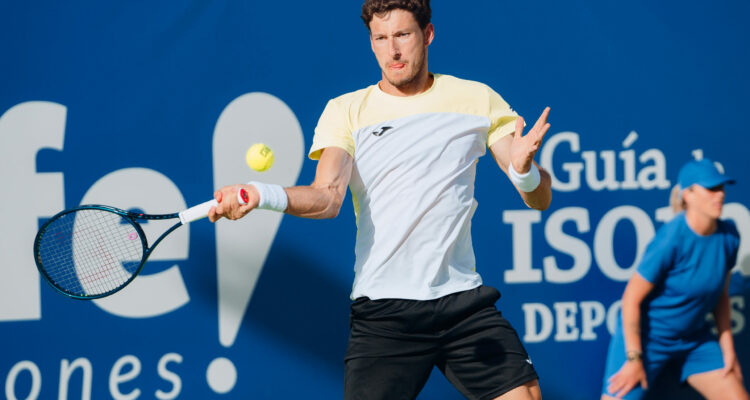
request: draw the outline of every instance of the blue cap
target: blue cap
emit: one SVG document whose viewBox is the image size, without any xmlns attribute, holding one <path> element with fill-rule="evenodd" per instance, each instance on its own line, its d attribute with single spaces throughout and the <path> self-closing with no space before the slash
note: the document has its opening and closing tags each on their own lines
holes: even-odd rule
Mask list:
<svg viewBox="0 0 750 400">
<path fill-rule="evenodd" d="M 697 184 L 705 188 L 712 188 L 726 184 L 734 184 L 735 180 L 726 176 L 718 170 L 715 164 L 710 159 L 705 159 L 691 161 L 685 164 L 681 169 L 678 176 L 678 183 L 683 190 L 695 184 Z"/>
</svg>

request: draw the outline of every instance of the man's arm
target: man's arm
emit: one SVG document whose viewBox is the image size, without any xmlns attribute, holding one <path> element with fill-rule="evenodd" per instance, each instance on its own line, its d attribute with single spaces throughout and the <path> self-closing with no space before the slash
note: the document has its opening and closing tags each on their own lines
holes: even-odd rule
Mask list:
<svg viewBox="0 0 750 400">
<path fill-rule="evenodd" d="M 300 186 L 287 188 L 286 191 L 289 197 L 289 205 L 285 213 L 297 216 L 316 219 L 333 218 L 337 216 L 346 194 L 353 167 L 353 158 L 344 150 L 337 147 L 327 147 L 322 153 L 317 167 L 315 181 L 309 186 Z"/>
<path fill-rule="evenodd" d="M 491 145 L 490 150 L 495 160 L 500 167 L 509 177 L 513 183 L 509 169 L 511 162 L 517 174 L 527 174 L 534 165 L 539 171 L 540 181 L 538 186 L 531 191 L 527 192 L 514 183 L 523 200 L 528 207 L 539 210 L 544 210 L 548 208 L 551 202 L 551 179 L 549 174 L 535 163 L 533 159 L 540 146 L 542 141 L 550 126 L 547 122 L 550 107 L 547 107 L 530 131 L 523 137 L 524 122 L 522 117 L 517 118 L 515 134 L 504 137 Z"/>
<path fill-rule="evenodd" d="M 333 218 L 337 216 L 344 199 L 353 168 L 353 159 L 345 150 L 335 147 L 330 147 L 323 150 L 318 162 L 315 179 L 311 185 L 285 188 L 288 199 L 288 204 L 285 213 L 297 216 L 316 219 Z M 233 185 L 223 187 L 215 193 L 215 198 L 219 203 L 217 207 L 212 208 L 209 212 L 209 218 L 213 223 L 222 217 L 233 220 L 241 218 L 258 206 L 260 198 L 257 189 L 252 185 Z M 249 193 L 249 202 L 245 205 L 240 205 L 237 199 L 237 192 L 243 188 Z"/>
</svg>

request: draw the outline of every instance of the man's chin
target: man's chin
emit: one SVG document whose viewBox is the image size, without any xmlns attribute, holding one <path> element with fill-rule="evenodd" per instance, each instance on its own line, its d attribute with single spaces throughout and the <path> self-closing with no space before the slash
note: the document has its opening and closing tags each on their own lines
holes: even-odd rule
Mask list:
<svg viewBox="0 0 750 400">
<path fill-rule="evenodd" d="M 386 78 L 391 86 L 401 89 L 402 88 L 406 88 L 410 86 L 414 81 L 414 77 L 404 78 L 397 79 L 393 77 L 386 76 Z"/>
</svg>

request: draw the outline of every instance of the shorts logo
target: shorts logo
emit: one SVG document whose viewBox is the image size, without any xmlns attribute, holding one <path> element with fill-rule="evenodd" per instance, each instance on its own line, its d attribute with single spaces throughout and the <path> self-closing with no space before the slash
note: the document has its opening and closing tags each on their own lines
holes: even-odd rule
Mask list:
<svg viewBox="0 0 750 400">
<path fill-rule="evenodd" d="M 372 132 L 373 135 L 379 137 L 383 135 L 386 131 L 391 129 L 394 127 L 388 126 L 384 126 L 377 130 Z"/>
<path fill-rule="evenodd" d="M 525 361 L 530 365 L 532 365 L 532 362 L 528 357 Z"/>
</svg>

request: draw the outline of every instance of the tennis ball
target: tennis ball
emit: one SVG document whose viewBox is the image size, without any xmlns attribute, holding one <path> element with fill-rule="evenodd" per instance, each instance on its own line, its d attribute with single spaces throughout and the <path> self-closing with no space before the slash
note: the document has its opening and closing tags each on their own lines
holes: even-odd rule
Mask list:
<svg viewBox="0 0 750 400">
<path fill-rule="evenodd" d="M 261 172 L 268 170 L 273 165 L 274 159 L 273 151 L 269 147 L 262 143 L 256 143 L 249 148 L 246 154 L 246 162 L 249 167 L 256 171 Z"/>
</svg>

